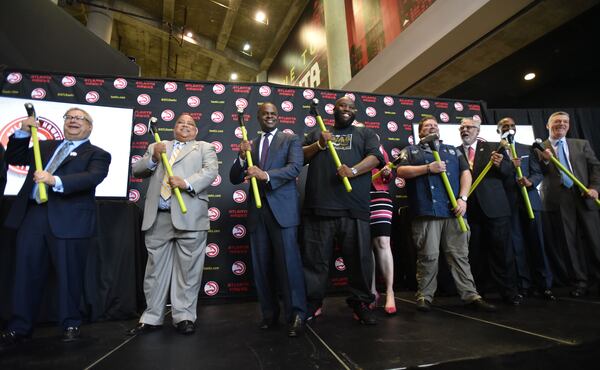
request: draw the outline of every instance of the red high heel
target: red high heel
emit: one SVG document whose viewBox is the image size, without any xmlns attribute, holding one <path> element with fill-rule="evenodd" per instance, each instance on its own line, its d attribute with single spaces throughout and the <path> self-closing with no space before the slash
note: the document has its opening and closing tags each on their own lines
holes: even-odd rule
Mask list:
<svg viewBox="0 0 600 370">
<path fill-rule="evenodd" d="M 395 315 L 397 311 L 395 304 L 395 301 L 393 301 L 394 306 L 387 306 L 387 305 L 384 307 L 384 311 L 385 311 L 387 315 Z M 388 295 L 386 295 L 386 303 L 387 303 L 387 299 Z"/>
</svg>

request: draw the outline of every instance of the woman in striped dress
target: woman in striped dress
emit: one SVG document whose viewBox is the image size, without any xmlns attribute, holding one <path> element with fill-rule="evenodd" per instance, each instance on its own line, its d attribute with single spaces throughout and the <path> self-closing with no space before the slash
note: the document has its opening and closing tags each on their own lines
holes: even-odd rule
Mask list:
<svg viewBox="0 0 600 370">
<path fill-rule="evenodd" d="M 387 314 L 392 315 L 396 313 L 395 301 L 393 287 L 394 276 L 393 271 L 393 258 L 390 243 L 393 207 L 389 192 L 389 185 L 393 177 L 391 171 L 388 167 L 384 167 L 381 176 L 372 181 L 371 189 L 370 218 L 370 225 L 372 244 L 374 251 L 376 263 L 384 279 L 386 288 L 386 300 L 384 309 Z M 380 145 L 379 149 L 383 155 L 386 163 L 390 160 L 384 148 Z M 375 268 L 373 274 L 372 293 L 379 296 L 376 290 L 375 277 Z M 378 169 L 372 169 L 372 176 L 379 171 Z"/>
</svg>

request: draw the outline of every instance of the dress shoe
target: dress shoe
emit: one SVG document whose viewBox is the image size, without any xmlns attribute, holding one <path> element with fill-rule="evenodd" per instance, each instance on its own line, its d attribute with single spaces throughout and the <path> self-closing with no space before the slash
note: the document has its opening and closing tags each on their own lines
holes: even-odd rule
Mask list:
<svg viewBox="0 0 600 370">
<path fill-rule="evenodd" d="M 367 325 L 376 325 L 377 321 L 374 316 L 372 311 L 368 307 L 368 305 L 363 302 L 359 303 L 361 304 L 356 304 L 352 306 L 353 312 L 353 318 L 358 321 L 362 324 Z"/>
<path fill-rule="evenodd" d="M 288 336 L 291 337 L 296 337 L 300 334 L 302 330 L 303 324 L 302 320 L 300 316 L 296 314 L 297 315 L 294 315 L 291 322 L 288 327 Z"/>
<path fill-rule="evenodd" d="M 417 300 L 416 307 L 417 311 L 423 312 L 427 312 L 431 311 L 431 303 L 424 298 L 420 298 Z"/>
<path fill-rule="evenodd" d="M 541 297 L 545 300 L 554 301 L 556 301 L 557 298 L 556 297 L 550 289 L 546 289 L 541 293 Z"/>
<path fill-rule="evenodd" d="M 513 296 L 508 296 L 503 299 L 504 302 L 509 305 L 515 306 L 519 306 L 523 303 L 524 299 L 524 298 L 521 294 L 517 294 Z"/>
<path fill-rule="evenodd" d="M 576 288 L 570 292 L 570 295 L 573 297 L 578 298 L 586 296 L 588 294 L 588 290 L 586 288 L 582 287 L 578 287 Z"/>
<path fill-rule="evenodd" d="M 0 350 L 9 348 L 27 340 L 30 339 L 30 336 L 26 335 L 19 334 L 14 331 L 4 331 L 0 333 Z"/>
<path fill-rule="evenodd" d="M 186 335 L 190 335 L 195 333 L 195 323 L 189 320 L 184 320 L 176 324 L 177 331 L 181 334 Z"/>
<path fill-rule="evenodd" d="M 80 339 L 80 328 L 78 327 L 68 327 L 63 331 L 63 335 L 61 340 L 64 342 L 71 342 L 76 341 Z"/>
<path fill-rule="evenodd" d="M 482 298 L 478 298 L 467 304 L 466 303 L 466 307 L 467 307 L 474 310 L 485 312 L 494 312 L 497 310 L 495 306 L 486 302 Z"/>
<path fill-rule="evenodd" d="M 263 319 L 259 325 L 259 328 L 262 330 L 266 330 L 274 328 L 278 326 L 278 320 L 276 319 Z"/>
<path fill-rule="evenodd" d="M 530 289 L 521 288 L 520 290 L 519 288 L 519 295 L 520 295 L 524 298 L 528 298 L 531 294 L 531 293 Z"/>
<path fill-rule="evenodd" d="M 140 322 L 133 328 L 127 331 L 127 335 L 133 336 L 139 334 L 144 334 L 159 329 L 163 326 L 161 325 L 152 325 Z"/>
</svg>

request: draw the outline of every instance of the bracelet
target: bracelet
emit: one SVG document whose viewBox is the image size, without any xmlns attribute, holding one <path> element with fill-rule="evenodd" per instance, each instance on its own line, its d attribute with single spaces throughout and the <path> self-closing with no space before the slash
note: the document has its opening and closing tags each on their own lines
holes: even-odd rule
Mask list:
<svg viewBox="0 0 600 370">
<path fill-rule="evenodd" d="M 322 151 L 327 149 L 326 145 L 325 147 L 323 147 L 321 146 L 319 142 L 319 140 L 317 140 L 316 143 L 318 148 Z"/>
<path fill-rule="evenodd" d="M 430 163 L 428 163 L 426 167 L 427 169 L 427 175 L 429 175 L 431 173 L 430 168 Z"/>
</svg>

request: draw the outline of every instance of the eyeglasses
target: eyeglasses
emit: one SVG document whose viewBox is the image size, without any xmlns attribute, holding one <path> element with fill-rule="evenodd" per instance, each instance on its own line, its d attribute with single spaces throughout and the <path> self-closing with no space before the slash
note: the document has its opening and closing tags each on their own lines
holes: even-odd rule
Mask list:
<svg viewBox="0 0 600 370">
<path fill-rule="evenodd" d="M 67 121 L 73 120 L 81 122 L 88 119 L 84 116 L 77 116 L 65 115 L 64 114 L 63 119 Z"/>
</svg>

